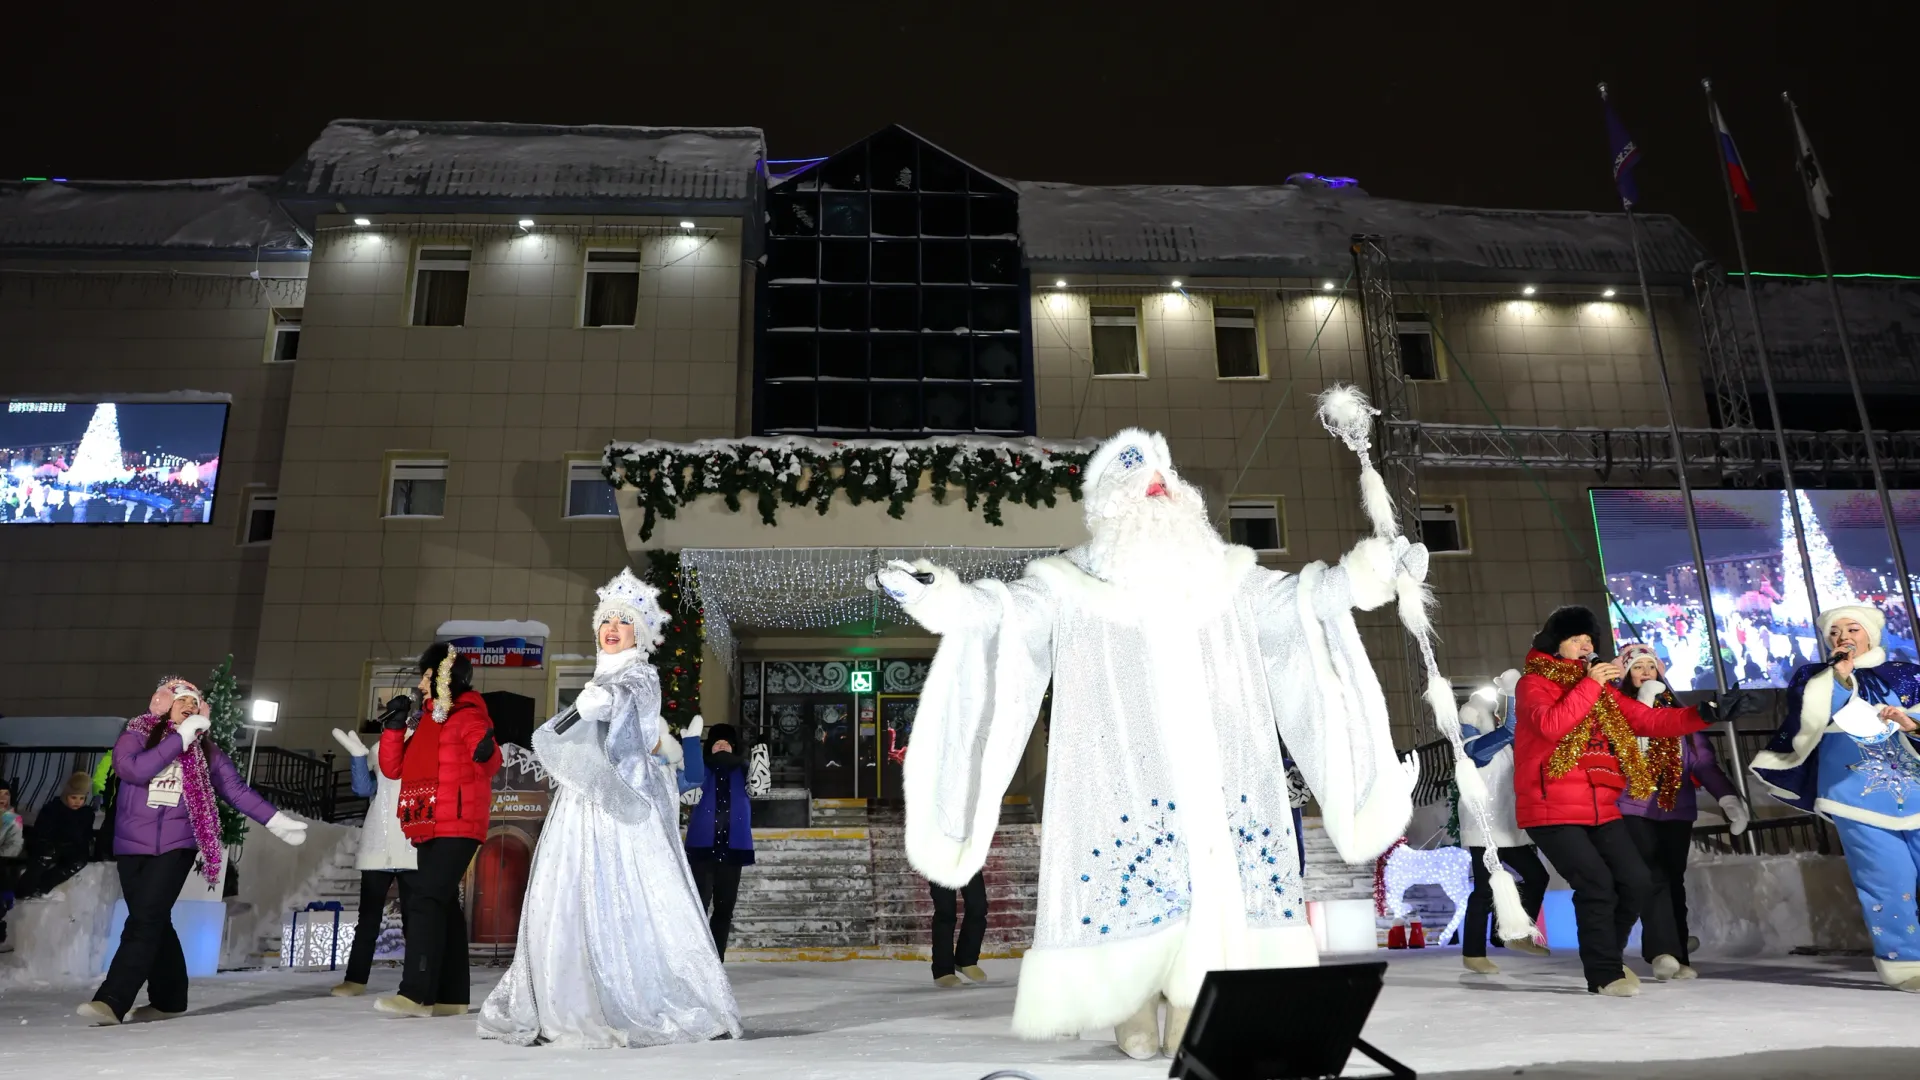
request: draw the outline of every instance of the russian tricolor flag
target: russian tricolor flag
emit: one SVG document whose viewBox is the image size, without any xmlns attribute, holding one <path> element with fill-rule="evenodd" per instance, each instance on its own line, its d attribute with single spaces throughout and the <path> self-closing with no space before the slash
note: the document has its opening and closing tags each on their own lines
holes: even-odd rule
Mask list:
<svg viewBox="0 0 1920 1080">
<path fill-rule="evenodd" d="M 1740 209 L 1746 212 L 1756 212 L 1757 208 L 1745 169 L 1733 138 L 1716 103 L 1711 106 L 1721 153 L 1732 193 Z"/>
</svg>

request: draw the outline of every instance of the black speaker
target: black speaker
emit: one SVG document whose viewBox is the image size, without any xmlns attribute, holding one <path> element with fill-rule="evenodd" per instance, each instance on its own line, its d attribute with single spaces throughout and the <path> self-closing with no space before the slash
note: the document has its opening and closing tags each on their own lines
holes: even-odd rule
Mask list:
<svg viewBox="0 0 1920 1080">
<path fill-rule="evenodd" d="M 1415 1079 L 1417 1073 L 1380 1052 L 1358 1037 L 1384 983 L 1385 961 L 1308 967 L 1209 972 L 1199 992 L 1181 1044 L 1174 1057 L 1168 1077 L 1195 1080 L 1323 1080 L 1340 1076 L 1351 1052 L 1357 1050 L 1403 1080 Z"/>
</svg>

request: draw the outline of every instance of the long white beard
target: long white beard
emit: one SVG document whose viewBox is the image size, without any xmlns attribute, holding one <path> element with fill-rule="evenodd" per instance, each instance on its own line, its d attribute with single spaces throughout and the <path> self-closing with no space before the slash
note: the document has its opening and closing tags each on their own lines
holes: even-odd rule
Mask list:
<svg viewBox="0 0 1920 1080">
<path fill-rule="evenodd" d="M 1135 497 L 1124 501 L 1119 512 L 1098 522 L 1085 549 L 1085 567 L 1094 575 L 1120 588 L 1143 590 L 1142 596 L 1175 599 L 1196 599 L 1219 592 L 1227 546 L 1208 521 L 1203 500 L 1192 488 L 1182 485 L 1175 489 L 1178 498 Z"/>
</svg>

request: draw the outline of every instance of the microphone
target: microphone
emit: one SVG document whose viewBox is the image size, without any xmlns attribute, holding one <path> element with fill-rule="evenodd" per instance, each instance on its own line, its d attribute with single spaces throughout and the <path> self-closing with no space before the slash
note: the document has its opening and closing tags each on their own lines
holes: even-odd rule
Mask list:
<svg viewBox="0 0 1920 1080">
<path fill-rule="evenodd" d="M 552 720 L 552 727 L 555 734 L 563 734 L 580 719 L 577 705 L 570 705 Z"/>
</svg>

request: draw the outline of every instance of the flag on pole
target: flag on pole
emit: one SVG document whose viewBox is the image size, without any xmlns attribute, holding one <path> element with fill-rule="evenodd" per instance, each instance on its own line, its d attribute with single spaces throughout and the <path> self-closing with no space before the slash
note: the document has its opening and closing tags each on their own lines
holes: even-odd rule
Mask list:
<svg viewBox="0 0 1920 1080">
<path fill-rule="evenodd" d="M 1600 92 L 1604 105 L 1612 158 L 1612 172 L 1614 181 L 1624 203 L 1630 206 L 1638 202 L 1637 187 L 1631 172 L 1640 159 L 1640 151 L 1624 127 L 1607 97 L 1607 86 L 1602 82 Z"/>
<path fill-rule="evenodd" d="M 1716 103 L 1710 101 L 1710 107 L 1724 165 L 1734 197 L 1741 211 L 1757 212 L 1757 205 L 1752 192 L 1747 174 L 1733 138 Z"/>
<path fill-rule="evenodd" d="M 1807 183 L 1814 208 L 1822 219 L 1830 218 L 1829 202 L 1831 193 L 1820 167 L 1814 150 L 1800 118 L 1797 107 L 1788 97 L 1788 103 L 1792 112 L 1797 141 L 1800 168 Z"/>
</svg>

